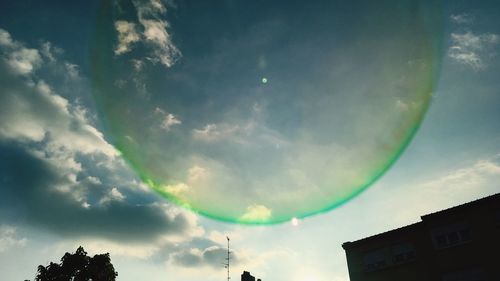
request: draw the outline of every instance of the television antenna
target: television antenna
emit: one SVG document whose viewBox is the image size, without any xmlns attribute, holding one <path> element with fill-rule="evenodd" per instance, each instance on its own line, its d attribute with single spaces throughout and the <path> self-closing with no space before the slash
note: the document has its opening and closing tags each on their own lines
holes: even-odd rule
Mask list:
<svg viewBox="0 0 500 281">
<path fill-rule="evenodd" d="M 227 241 L 227 258 L 226 256 L 225 261 L 227 262 L 223 263 L 224 266 L 227 270 L 227 281 L 230 281 L 230 254 L 231 254 L 229 245 L 230 239 L 227 235 L 226 237 Z"/>
</svg>

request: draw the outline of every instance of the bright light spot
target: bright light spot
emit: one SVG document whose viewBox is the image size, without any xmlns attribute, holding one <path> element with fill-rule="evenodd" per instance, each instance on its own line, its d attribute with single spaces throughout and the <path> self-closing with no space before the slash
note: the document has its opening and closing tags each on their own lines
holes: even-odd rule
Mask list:
<svg viewBox="0 0 500 281">
<path fill-rule="evenodd" d="M 264 76 L 261 80 L 263 84 L 266 84 L 268 81 L 269 80 L 265 77 Z"/>
<path fill-rule="evenodd" d="M 297 226 L 299 224 L 299 220 L 295 217 L 294 216 L 291 220 L 291 224 L 294 226 Z"/>
</svg>

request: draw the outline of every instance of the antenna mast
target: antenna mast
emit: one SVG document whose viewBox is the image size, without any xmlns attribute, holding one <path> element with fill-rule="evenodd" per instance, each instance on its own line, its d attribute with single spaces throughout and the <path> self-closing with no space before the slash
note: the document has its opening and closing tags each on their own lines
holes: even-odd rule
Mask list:
<svg viewBox="0 0 500 281">
<path fill-rule="evenodd" d="M 229 244 L 230 238 L 227 236 L 226 235 L 227 241 L 227 257 L 225 258 L 226 262 L 227 263 L 223 263 L 225 268 L 227 269 L 227 281 L 230 281 L 230 249 Z"/>
</svg>

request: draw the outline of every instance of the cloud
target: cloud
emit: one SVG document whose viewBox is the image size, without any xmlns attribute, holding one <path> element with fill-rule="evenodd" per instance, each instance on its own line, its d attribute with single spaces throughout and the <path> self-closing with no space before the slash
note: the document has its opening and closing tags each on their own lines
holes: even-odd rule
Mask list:
<svg viewBox="0 0 500 281">
<path fill-rule="evenodd" d="M 253 118 L 249 120 L 240 122 L 224 123 L 208 123 L 203 128 L 193 129 L 191 133 L 194 140 L 210 143 L 223 142 L 229 142 L 249 146 L 270 146 L 278 148 L 288 145 L 289 143 L 280 133 L 267 127 L 266 125 Z"/>
<path fill-rule="evenodd" d="M 56 60 L 56 55 L 60 55 L 62 52 L 63 51 L 59 48 L 55 47 L 49 42 L 43 42 L 41 46 L 40 53 L 50 62 L 55 62 Z"/>
<path fill-rule="evenodd" d="M 184 194 L 190 190 L 190 188 L 187 184 L 180 182 L 182 183 L 179 183 L 168 185 L 163 186 L 162 189 L 165 193 L 173 195 L 179 198 L 182 198 Z"/>
<path fill-rule="evenodd" d="M 474 19 L 473 18 L 470 14 L 464 13 L 460 14 L 455 14 L 450 16 L 451 23 L 452 22 L 456 24 L 469 24 L 473 23 Z"/>
<path fill-rule="evenodd" d="M 152 51 L 146 58 L 153 63 L 160 63 L 166 67 L 170 67 L 181 57 L 181 53 L 172 41 L 171 35 L 168 22 L 160 18 L 166 14 L 167 10 L 161 1 L 157 0 L 137 0 L 133 2 L 137 11 L 138 23 L 129 22 L 122 20 L 115 21 L 115 27 L 118 37 L 118 44 L 115 49 L 115 54 L 120 55 L 129 52 L 134 44 L 141 42 Z M 141 28 L 137 28 L 139 24 Z"/>
<path fill-rule="evenodd" d="M 241 221 L 251 221 L 264 222 L 270 219 L 272 215 L 272 210 L 266 207 L 266 206 L 254 204 L 255 205 L 248 206 L 245 214 L 243 214 L 240 218 Z"/>
<path fill-rule="evenodd" d="M 173 114 L 170 113 L 166 115 L 162 122 L 161 127 L 166 130 L 168 131 L 174 125 L 181 124 L 182 122 L 176 118 Z"/>
<path fill-rule="evenodd" d="M 167 67 L 171 67 L 176 61 L 180 56 L 180 52 L 175 45 L 171 42 L 171 36 L 168 32 L 167 29 L 169 25 L 166 21 L 160 20 L 156 20 L 146 19 L 140 18 L 139 20 L 144 28 L 143 34 L 148 43 L 153 47 L 153 63 L 158 61 Z"/>
<path fill-rule="evenodd" d="M 456 62 L 470 67 L 474 70 L 477 71 L 485 69 L 487 66 L 486 60 L 495 55 L 493 47 L 497 45 L 500 37 L 496 34 L 489 33 L 479 34 L 475 34 L 469 31 L 464 33 L 452 33 L 451 36 L 452 45 L 448 48 L 448 56 Z"/>
<path fill-rule="evenodd" d="M 40 142 L 45 141 L 47 149 L 55 153 L 66 150 L 84 153 L 102 153 L 110 157 L 116 156 L 117 152 L 110 144 L 106 142 L 102 133 L 89 123 L 85 115 L 85 109 L 70 104 L 68 100 L 54 93 L 51 88 L 44 80 L 26 83 L 4 74 L 1 101 L 0 105 L 2 122 L 0 126 L 0 137 L 7 139 Z"/>
<path fill-rule="evenodd" d="M 193 248 L 184 250 L 180 252 L 173 253 L 170 257 L 171 261 L 174 265 L 185 267 L 193 267 L 208 266 L 212 268 L 217 269 L 222 268 L 222 264 L 227 257 L 227 249 L 218 245 L 214 245 L 203 249 Z M 240 261 L 239 255 L 235 251 L 231 251 L 231 265 L 238 265 Z"/>
<path fill-rule="evenodd" d="M 29 48 L 25 48 L 22 44 L 13 40 L 10 35 L 6 30 L 0 29 L 0 47 L 4 52 L 5 56 L 3 59 L 8 67 L 7 69 L 11 71 L 12 73 L 20 75 L 25 75 L 30 73 L 40 66 L 42 60 L 40 54 L 38 50 Z"/>
<path fill-rule="evenodd" d="M 14 43 L 9 33 L 5 30 L 0 28 L 0 46 L 5 47 L 11 47 L 15 44 Z"/>
<path fill-rule="evenodd" d="M 114 201 L 118 201 L 123 202 L 125 198 L 127 197 L 115 187 L 114 187 L 109 190 L 108 194 L 102 197 L 99 202 L 99 205 L 102 205 L 107 204 Z M 89 208 L 92 206 L 87 202 L 85 202 L 84 206 L 85 208 Z"/>
<path fill-rule="evenodd" d="M 450 191 L 458 189 L 466 189 L 471 190 L 479 188 L 489 182 L 495 182 L 491 179 L 500 179 L 500 156 L 497 156 L 491 159 L 485 159 L 476 161 L 472 166 L 458 169 L 450 172 L 438 178 L 425 183 L 423 186 L 430 188 L 436 188 L 442 190 L 448 190 Z"/>
<path fill-rule="evenodd" d="M 2 92 L 0 99 L 0 137 L 4 139 L 15 140 L 26 142 L 45 142 L 46 148 L 54 153 L 66 150 L 84 153 L 102 153 L 110 157 L 116 156 L 117 152 L 104 138 L 102 133 L 89 123 L 86 110 L 80 106 L 71 104 L 67 99 L 55 93 L 50 85 L 42 79 L 37 80 L 30 76 L 31 79 L 26 80 L 15 77 L 19 72 L 12 73 L 12 69 L 19 70 L 18 66 L 12 66 L 11 62 L 7 61 L 0 65 Z M 9 57 L 26 48 L 21 43 L 12 41 L 14 48 L 1 48 L 2 53 Z M 62 65 L 69 65 L 73 69 L 77 69 L 76 65 L 65 62 Z M 41 67 L 42 61 L 40 56 L 37 65 Z M 38 54 L 38 50 L 30 49 L 34 52 Z M 65 72 L 70 76 L 75 73 Z M 25 70 L 23 74 L 30 74 Z"/>
<path fill-rule="evenodd" d="M 18 237 L 17 233 L 17 229 L 14 227 L 6 225 L 0 225 L 0 253 L 14 247 L 22 247 L 26 246 L 27 238 L 22 238 Z"/>
<path fill-rule="evenodd" d="M 161 0 L 134 0 L 133 2 L 137 10 L 138 16 L 143 17 L 157 17 L 166 13 L 166 8 L 163 4 Z"/>
<path fill-rule="evenodd" d="M 122 20 L 120 20 L 115 22 L 115 28 L 118 34 L 118 44 L 113 52 L 117 55 L 120 55 L 129 52 L 131 49 L 132 44 L 140 40 L 140 36 L 136 29 L 136 24 Z"/>
<path fill-rule="evenodd" d="M 207 169 L 206 168 L 195 165 L 188 170 L 188 181 L 191 182 L 195 182 L 205 180 L 209 175 L 209 173 Z"/>
<path fill-rule="evenodd" d="M 7 62 L 11 68 L 15 73 L 22 74 L 26 74 L 30 73 L 39 66 L 41 62 L 41 58 L 38 50 L 32 49 L 22 48 L 13 52 L 12 52 L 7 60 Z"/>
<path fill-rule="evenodd" d="M 9 219 L 18 219 L 30 225 L 47 229 L 64 236 L 79 237 L 91 236 L 108 238 L 116 241 L 131 240 L 142 240 L 155 239 L 163 235 L 170 234 L 183 233 L 191 228 L 190 221 L 181 213 L 172 212 L 169 206 L 159 203 L 137 204 L 112 197 L 103 204 L 91 204 L 85 208 L 83 204 L 97 194 L 92 195 L 92 188 L 100 188 L 96 186 L 93 187 L 69 177 L 59 168 L 38 157 L 10 144 L 2 144 L 0 148 L 0 154 L 2 158 L 0 162 L 2 182 L 0 215 Z M 116 193 L 111 189 L 111 194 Z"/>
<path fill-rule="evenodd" d="M 222 139 L 227 139 L 242 130 L 239 126 L 235 125 L 219 124 L 219 125 L 211 123 L 206 125 L 200 129 L 193 129 L 192 133 L 194 138 L 199 140 L 210 141 L 214 141 Z"/>
<path fill-rule="evenodd" d="M 72 239 L 71 241 L 65 242 L 58 246 L 61 248 L 61 252 L 67 249 L 75 249 L 79 246 L 84 245 L 84 247 L 87 252 L 95 254 L 108 252 L 112 254 L 113 257 L 119 256 L 136 258 L 137 259 L 146 260 L 152 258 L 160 249 L 157 245 L 153 244 L 122 243 L 114 241 L 107 240 L 93 239 L 84 239 L 76 240 Z"/>
<path fill-rule="evenodd" d="M 77 79 L 79 76 L 79 67 L 78 65 L 67 62 L 65 64 L 64 62 L 64 67 L 67 72 L 69 77 L 73 79 Z"/>
<path fill-rule="evenodd" d="M 43 59 L 40 55 L 37 67 L 19 74 L 11 69 L 20 69 L 6 60 L 0 61 L 0 84 L 2 88 L 0 101 L 0 220 L 13 221 L 53 232 L 65 237 L 108 239 L 117 243 L 128 241 L 155 243 L 167 237 L 185 240 L 200 233 L 196 217 L 167 204 L 158 201 L 156 197 L 140 184 L 124 163 L 112 145 L 107 142 L 103 135 L 90 120 L 88 109 L 58 94 L 54 89 L 60 88 L 57 83 L 68 80 L 61 76 L 56 80 L 41 80 L 41 76 L 52 67 L 78 69 L 78 66 L 64 61 L 59 61 L 50 44 L 46 42 L 42 46 Z M 0 30 L 0 49 L 2 57 L 9 58 L 21 50 L 28 50 L 22 43 L 14 41 L 7 31 Z M 70 79 L 73 74 L 64 72 Z M 35 53 L 40 53 L 35 49 L 28 49 Z"/>
<path fill-rule="evenodd" d="M 460 203 L 463 203 L 493 194 L 498 193 L 498 183 L 500 180 L 500 154 L 492 157 L 477 160 L 468 164 L 446 171 L 442 171 L 427 179 L 414 183 L 407 183 L 406 187 L 401 189 L 399 184 L 389 191 L 391 194 L 390 198 L 386 196 L 387 190 L 377 194 L 381 197 L 374 198 L 372 197 L 370 202 L 362 202 L 368 209 L 380 210 L 381 214 L 400 210 L 391 217 L 391 222 L 385 220 L 385 223 L 390 223 L 395 226 L 415 222 L 422 215 L 449 208 Z M 403 200 L 393 200 L 393 198 L 406 198 Z M 378 228 L 379 224 L 372 227 Z"/>
<path fill-rule="evenodd" d="M 156 115 L 160 116 L 161 121 L 160 126 L 164 130 L 168 131 L 170 130 L 172 126 L 181 124 L 182 122 L 175 116 L 171 113 L 166 112 L 163 110 L 157 107 L 154 111 Z"/>
</svg>

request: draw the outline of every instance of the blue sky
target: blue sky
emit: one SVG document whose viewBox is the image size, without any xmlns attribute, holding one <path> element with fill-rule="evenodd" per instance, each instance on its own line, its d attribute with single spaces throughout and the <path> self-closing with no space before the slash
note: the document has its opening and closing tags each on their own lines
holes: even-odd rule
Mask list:
<svg viewBox="0 0 500 281">
<path fill-rule="evenodd" d="M 418 216 L 499 192 L 500 171 L 500 100 L 499 85 L 500 8 L 495 1 L 468 2 L 444 1 L 441 5 L 414 5 L 414 1 L 348 4 L 332 1 L 314 4 L 257 2 L 253 3 L 144 0 L 69 4 L 65 2 L 15 1 L 0 3 L 0 271 L 6 280 L 33 279 L 37 265 L 57 260 L 67 251 L 74 251 L 80 244 L 91 253 L 109 252 L 121 280 L 185 280 L 219 280 L 226 275 L 222 266 L 226 235 L 230 235 L 234 254 L 233 279 L 245 269 L 265 280 L 319 281 L 348 279 L 347 266 L 341 244 L 420 220 Z M 211 216 L 239 222 L 266 223 L 285 220 L 282 224 L 253 226 L 218 221 L 177 206 L 165 197 Z M 387 171 L 365 191 L 334 210 L 300 218 L 343 202 L 388 167 Z M 407 147 L 391 167 L 393 156 L 411 139 Z M 433 94 L 427 108 L 428 89 Z"/>
</svg>

